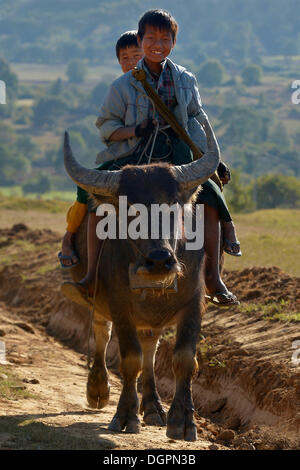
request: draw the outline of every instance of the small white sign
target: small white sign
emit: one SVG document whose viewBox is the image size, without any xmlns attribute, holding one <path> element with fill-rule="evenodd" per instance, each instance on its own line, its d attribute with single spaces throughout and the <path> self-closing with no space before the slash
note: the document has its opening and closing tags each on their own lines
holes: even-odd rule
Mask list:
<svg viewBox="0 0 300 470">
<path fill-rule="evenodd" d="M 6 104 L 6 86 L 4 81 L 0 80 L 0 104 Z"/>
<path fill-rule="evenodd" d="M 6 352 L 5 343 L 2 341 L 0 341 L 0 364 L 4 365 L 7 364 L 6 357 Z"/>
<path fill-rule="evenodd" d="M 292 344 L 292 349 L 296 349 L 295 350 L 292 355 L 292 364 L 296 366 L 300 364 L 300 358 L 298 357 L 300 354 L 300 340 L 294 340 Z"/>
<path fill-rule="evenodd" d="M 295 89 L 297 90 L 292 93 L 291 100 L 293 104 L 300 104 L 300 80 L 295 80 L 292 84 L 291 88 Z"/>
</svg>

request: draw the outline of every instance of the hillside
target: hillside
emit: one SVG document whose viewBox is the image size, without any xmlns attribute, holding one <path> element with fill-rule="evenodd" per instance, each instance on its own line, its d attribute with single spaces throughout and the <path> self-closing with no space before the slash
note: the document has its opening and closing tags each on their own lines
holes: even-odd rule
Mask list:
<svg viewBox="0 0 300 470">
<path fill-rule="evenodd" d="M 74 58 L 86 58 L 97 63 L 110 59 L 113 52 L 113 45 L 117 36 L 124 31 L 136 28 L 137 21 L 144 11 L 157 6 L 151 1 L 145 0 L 142 4 L 136 0 L 88 0 L 83 3 L 78 0 L 67 1 L 55 0 L 46 4 L 37 0 L 14 0 L 8 5 L 1 1 L 0 40 L 0 47 L 9 61 L 47 63 L 63 63 Z M 162 0 L 158 6 L 171 11 L 180 23 L 180 34 L 178 42 L 178 57 L 198 61 L 204 55 L 217 57 L 223 60 L 253 60 L 262 55 L 295 55 L 299 53 L 297 10 L 297 0 L 286 0 L 283 13 L 280 0 L 266 0 L 263 4 L 258 0 L 229 0 L 225 2 L 221 0 L 190 0 L 187 5 L 179 1 Z"/>
<path fill-rule="evenodd" d="M 296 0 L 288 0 L 282 13 L 279 0 L 265 1 L 262 8 L 260 0 L 227 0 L 190 0 L 187 8 L 182 2 L 165 0 L 159 6 L 169 9 L 179 21 L 179 36 L 171 58 L 196 74 L 204 107 L 214 127 L 220 146 L 223 160 L 234 170 L 233 184 L 228 187 L 228 197 L 232 210 L 245 212 L 266 208 L 300 208 L 300 109 L 292 100 L 292 84 L 300 76 Z M 87 1 L 84 5 L 77 1 L 55 1 L 48 4 L 34 0 L 12 0 L 10 9 L 2 0 L 0 23 L 0 78 L 7 82 L 8 103 L 0 108 L 0 189 L 11 187 L 12 194 L 29 195 L 63 191 L 61 197 L 66 198 L 65 191 L 72 191 L 74 186 L 64 171 L 62 159 L 62 136 L 65 129 L 69 129 L 75 156 L 86 166 L 93 167 L 97 153 L 103 148 L 95 124 L 99 107 L 112 80 L 121 73 L 115 54 L 115 41 L 124 30 L 136 28 L 138 19 L 145 10 L 154 6 L 149 0 L 141 4 L 135 0 Z M 86 73 L 81 81 L 72 83 L 68 75 L 68 66 L 75 58 Z M 251 82 L 245 71 L 252 65 L 259 77 Z M 211 65 L 212 60 L 214 73 L 208 73 L 206 67 Z M 269 174 L 275 178 L 268 182 L 263 177 Z"/>
</svg>

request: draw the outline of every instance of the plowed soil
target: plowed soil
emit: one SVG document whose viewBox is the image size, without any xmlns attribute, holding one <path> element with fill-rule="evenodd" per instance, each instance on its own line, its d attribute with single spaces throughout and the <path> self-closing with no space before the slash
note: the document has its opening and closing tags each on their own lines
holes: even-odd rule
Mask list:
<svg viewBox="0 0 300 470">
<path fill-rule="evenodd" d="M 59 250 L 60 236 L 50 230 L 29 230 L 23 223 L 0 231 L 0 339 L 5 342 L 7 366 L 22 380 L 26 389 L 34 395 L 16 400 L 0 396 L 0 419 L 9 430 L 0 434 L 0 448 L 80 448 L 78 436 L 85 434 L 86 448 L 113 449 L 295 449 L 300 447 L 300 361 L 292 362 L 292 354 L 296 358 L 295 341 L 300 340 L 300 291 L 299 278 L 291 277 L 278 267 L 262 267 L 224 273 L 227 286 L 241 299 L 241 306 L 235 309 L 219 309 L 210 305 L 204 315 L 202 333 L 198 345 L 199 372 L 194 379 L 193 390 L 199 439 L 195 444 L 166 439 L 164 429 L 144 426 L 140 435 L 112 434 L 106 429 L 115 411 L 121 386 L 118 374 L 117 342 L 114 337 L 109 347 L 107 361 L 111 371 L 111 403 L 103 410 L 96 412 L 86 409 L 85 392 L 87 374 L 86 359 L 89 338 L 90 312 L 67 301 L 60 293 L 60 283 L 69 276 L 59 268 L 56 254 Z M 159 391 L 167 409 L 172 397 L 174 382 L 171 367 L 174 332 L 168 329 L 161 340 L 156 357 L 156 371 Z M 22 421 L 36 420 L 43 427 L 36 440 L 17 440 L 17 429 Z M 73 439 L 56 442 L 55 437 L 63 435 Z M 94 343 L 91 337 L 89 346 L 93 352 Z M 50 429 L 53 442 L 47 438 Z"/>
</svg>

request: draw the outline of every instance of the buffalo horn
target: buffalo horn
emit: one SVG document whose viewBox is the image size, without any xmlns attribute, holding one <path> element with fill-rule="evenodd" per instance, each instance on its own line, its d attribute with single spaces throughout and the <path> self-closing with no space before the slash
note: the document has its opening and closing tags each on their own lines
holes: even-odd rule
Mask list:
<svg viewBox="0 0 300 470">
<path fill-rule="evenodd" d="M 208 119 L 202 124 L 205 131 L 207 140 L 207 151 L 201 158 L 191 163 L 173 167 L 176 179 L 182 190 L 189 190 L 195 188 L 202 183 L 208 180 L 209 177 L 213 175 L 218 166 L 220 158 L 220 150 L 215 136 Z"/>
<path fill-rule="evenodd" d="M 121 172 L 120 170 L 116 171 L 105 171 L 107 170 L 100 171 L 93 169 L 87 169 L 80 165 L 74 158 L 70 145 L 68 132 L 65 132 L 64 141 L 64 163 L 67 172 L 74 182 L 80 187 L 91 193 L 98 194 L 105 196 L 110 196 L 116 193 L 118 189 L 120 180 Z"/>
</svg>

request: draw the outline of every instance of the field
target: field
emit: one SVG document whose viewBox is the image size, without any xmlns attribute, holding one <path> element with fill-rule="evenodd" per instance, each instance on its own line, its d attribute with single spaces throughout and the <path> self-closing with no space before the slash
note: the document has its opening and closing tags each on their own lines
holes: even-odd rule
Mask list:
<svg viewBox="0 0 300 470">
<path fill-rule="evenodd" d="M 251 214 L 237 214 L 232 216 L 238 231 L 238 236 L 240 240 L 244 254 L 241 258 L 235 258 L 231 256 L 226 256 L 226 267 L 229 269 L 239 269 L 250 268 L 254 266 L 279 266 L 288 273 L 299 276 L 300 274 L 299 252 L 300 236 L 300 210 L 280 210 L 264 210 L 255 212 Z"/>
<path fill-rule="evenodd" d="M 289 274 L 299 276 L 300 272 L 299 254 L 298 249 L 300 242 L 300 211 L 294 210 L 277 210 L 258 211 L 250 214 L 234 214 L 233 217 L 243 252 L 243 256 L 238 258 L 226 255 L 226 268 L 230 270 L 240 270 L 257 266 L 279 266 Z M 0 196 L 0 227 L 11 227 L 16 222 L 24 223 L 33 229 L 48 226 L 62 235 L 65 229 L 65 213 L 70 204 L 74 199 L 74 193 L 68 192 L 63 196 L 68 202 L 61 200 L 47 200 L 45 195 L 42 200 L 22 198 L 6 197 Z"/>
<path fill-rule="evenodd" d="M 17 74 L 21 82 L 35 84 L 48 84 L 60 78 L 66 81 L 67 79 L 66 71 L 67 65 L 46 65 L 42 64 L 18 63 L 12 66 L 13 71 Z M 115 78 L 119 75 L 119 70 L 116 62 L 115 61 L 111 64 L 106 64 L 102 66 L 88 66 L 87 68 L 86 85 L 91 86 L 95 86 L 100 81 L 111 80 Z"/>
</svg>

